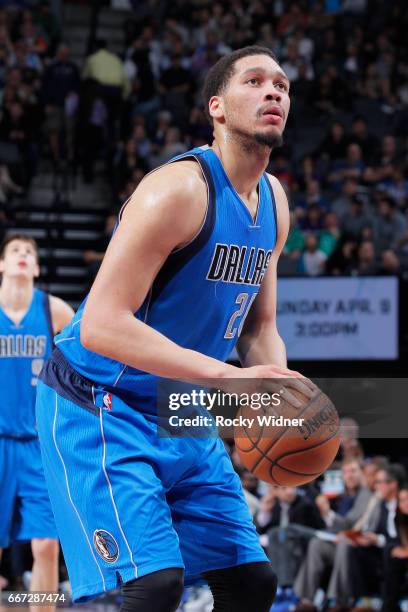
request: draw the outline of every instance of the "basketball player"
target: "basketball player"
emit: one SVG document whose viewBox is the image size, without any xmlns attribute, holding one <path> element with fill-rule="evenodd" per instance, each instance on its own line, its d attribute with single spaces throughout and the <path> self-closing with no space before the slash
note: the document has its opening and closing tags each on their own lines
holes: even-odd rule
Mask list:
<svg viewBox="0 0 408 612">
<path fill-rule="evenodd" d="M 158 377 L 186 380 L 217 379 L 223 389 L 232 378 L 263 379 L 290 377 L 287 384 L 313 396 L 313 383 L 286 368 L 285 347 L 276 329 L 276 263 L 288 233 L 288 205 L 283 189 L 275 178 L 265 174 L 272 148 L 280 144 L 289 109 L 289 82 L 272 53 L 266 48 L 247 47 L 221 59 L 208 73 L 204 90 L 207 111 L 214 128 L 213 146 L 193 149 L 145 177 L 121 212 L 118 226 L 88 298 L 69 325 L 56 339 L 57 350 L 44 368 L 38 390 L 37 415 L 46 477 L 76 603 L 123 584 L 123 610 L 169 612 L 176 610 L 184 584 L 203 576 L 212 588 L 216 612 L 269 612 L 276 588 L 276 578 L 258 540 L 239 482 L 221 439 L 167 438 L 157 436 L 156 387 Z M 224 362 L 237 343 L 243 369 Z"/>
<path fill-rule="evenodd" d="M 31 540 L 32 552 L 34 561 L 30 589 L 36 591 L 58 591 L 58 543 L 56 530 L 41 463 L 41 455 L 35 422 L 35 398 L 38 375 L 44 362 L 52 352 L 53 335 L 67 325 L 73 314 L 72 308 L 60 299 L 34 288 L 34 280 L 39 274 L 38 251 L 35 241 L 23 235 L 16 234 L 6 238 L 0 248 L 0 273 L 2 277 L 0 288 L 0 386 L 1 392 L 0 423 L 0 551 L 14 541 Z"/>
</svg>

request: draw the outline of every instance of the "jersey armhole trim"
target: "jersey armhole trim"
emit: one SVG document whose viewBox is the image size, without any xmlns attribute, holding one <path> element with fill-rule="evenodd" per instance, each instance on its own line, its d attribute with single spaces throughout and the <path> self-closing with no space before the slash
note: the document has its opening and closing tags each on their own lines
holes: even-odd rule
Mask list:
<svg viewBox="0 0 408 612">
<path fill-rule="evenodd" d="M 278 238 L 278 222 L 277 213 L 276 202 L 272 185 L 267 174 L 265 173 L 264 172 L 264 177 L 268 187 L 272 201 L 274 218 L 275 222 L 275 245 L 276 245 Z"/>
<path fill-rule="evenodd" d="M 203 222 L 196 234 L 188 243 L 171 252 L 158 273 L 152 285 L 149 306 L 155 301 L 169 282 L 205 245 L 208 241 L 214 229 L 216 217 L 216 205 L 215 188 L 209 167 L 206 161 L 203 157 L 192 154 L 188 154 L 172 161 L 171 163 L 187 159 L 194 159 L 199 165 L 207 185 L 207 208 Z"/>
</svg>

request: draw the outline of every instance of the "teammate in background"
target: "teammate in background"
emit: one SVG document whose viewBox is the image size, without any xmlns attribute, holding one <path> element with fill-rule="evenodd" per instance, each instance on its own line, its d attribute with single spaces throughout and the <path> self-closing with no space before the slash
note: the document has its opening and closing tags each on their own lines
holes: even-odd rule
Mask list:
<svg viewBox="0 0 408 612">
<path fill-rule="evenodd" d="M 37 379 L 44 362 L 52 352 L 53 335 L 67 325 L 73 314 L 71 307 L 57 297 L 50 296 L 34 287 L 34 280 L 39 276 L 38 248 L 34 240 L 23 235 L 16 234 L 6 238 L 0 248 L 0 273 L 2 277 L 0 288 L 0 386 L 1 390 L 0 427 L 0 551 L 14 541 L 31 540 L 32 552 L 34 561 L 30 589 L 34 591 L 58 591 L 58 538 L 44 477 L 35 420 L 35 400 Z M 51 611 L 55 606 L 47 606 Z"/>
<path fill-rule="evenodd" d="M 246 47 L 220 59 L 208 73 L 204 89 L 206 109 L 214 130 L 213 146 L 192 149 L 145 177 L 119 216 L 119 224 L 86 302 L 80 308 L 71 324 L 56 338 L 56 350 L 42 372 L 37 395 L 37 416 L 46 477 L 76 603 L 123 584 L 123 611 L 170 612 L 177 609 L 184 579 L 188 582 L 204 576 L 213 591 L 216 612 L 270 612 L 277 580 L 261 547 L 240 484 L 220 438 L 164 438 L 157 435 L 156 387 L 159 377 L 189 381 L 217 379 L 220 388 L 228 388 L 233 378 L 250 379 L 262 388 L 265 379 L 286 378 L 285 397 L 300 407 L 290 388 L 297 388 L 310 398 L 315 391 L 312 382 L 287 369 L 285 348 L 276 328 L 276 264 L 288 233 L 289 218 L 287 199 L 279 181 L 265 173 L 272 147 L 280 145 L 290 105 L 288 80 L 269 48 Z M 236 344 L 243 369 L 224 363 Z"/>
</svg>

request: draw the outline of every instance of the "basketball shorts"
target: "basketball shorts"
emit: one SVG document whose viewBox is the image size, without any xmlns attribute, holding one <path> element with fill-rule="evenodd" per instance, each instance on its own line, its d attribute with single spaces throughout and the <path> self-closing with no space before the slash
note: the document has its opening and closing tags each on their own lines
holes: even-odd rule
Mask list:
<svg viewBox="0 0 408 612">
<path fill-rule="evenodd" d="M 38 439 L 20 440 L 0 436 L 0 549 L 9 546 L 12 542 L 30 540 L 34 538 L 50 538 L 57 539 L 57 532 L 46 485 L 41 459 L 40 445 Z"/>
<path fill-rule="evenodd" d="M 43 370 L 37 391 L 37 421 L 46 479 L 75 601 L 84 602 L 131 580 L 165 568 L 184 568 L 186 585 L 195 582 L 203 571 L 268 560 L 261 546 L 241 488 L 241 484 L 220 438 L 162 438 L 158 436 L 156 422 L 114 395 L 107 401 L 105 391 L 94 386 L 74 371 L 62 357 L 49 361 Z"/>
</svg>

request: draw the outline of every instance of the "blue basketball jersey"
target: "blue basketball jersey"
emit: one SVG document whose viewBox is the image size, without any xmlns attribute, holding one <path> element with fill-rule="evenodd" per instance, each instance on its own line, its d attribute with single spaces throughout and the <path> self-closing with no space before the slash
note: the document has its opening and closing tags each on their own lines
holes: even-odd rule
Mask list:
<svg viewBox="0 0 408 612">
<path fill-rule="evenodd" d="M 241 332 L 245 318 L 258 293 L 276 242 L 277 231 L 275 202 L 272 188 L 266 175 L 262 176 L 258 188 L 258 207 L 255 220 L 233 187 L 217 155 L 208 147 L 193 149 L 173 159 L 169 163 L 187 159 L 197 160 L 207 184 L 208 204 L 205 219 L 200 230 L 189 244 L 171 253 L 160 270 L 143 304 L 134 315 L 182 347 L 200 352 L 224 362 L 233 349 Z M 125 398 L 127 402 L 143 410 L 150 411 L 155 393 L 156 377 L 85 349 L 80 343 L 80 328 L 84 302 L 69 325 L 56 337 L 55 344 L 77 372 L 108 390 Z"/>
<path fill-rule="evenodd" d="M 1 391 L 0 414 L 0 436 L 25 439 L 37 437 L 35 422 L 35 402 L 37 379 L 45 360 L 51 355 L 53 334 L 48 295 L 40 290 L 34 289 L 31 304 L 25 315 L 19 324 L 15 324 L 0 307 L 0 387 Z"/>
</svg>

